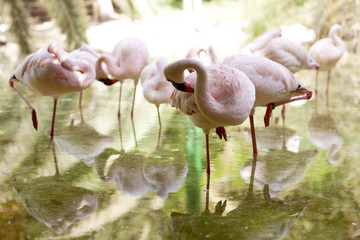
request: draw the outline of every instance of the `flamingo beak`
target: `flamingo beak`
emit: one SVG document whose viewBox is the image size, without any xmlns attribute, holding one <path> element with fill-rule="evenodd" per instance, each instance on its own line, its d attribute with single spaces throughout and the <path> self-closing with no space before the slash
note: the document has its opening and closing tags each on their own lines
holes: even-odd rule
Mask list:
<svg viewBox="0 0 360 240">
<path fill-rule="evenodd" d="M 310 99 L 311 98 L 313 93 L 311 93 L 313 92 L 305 88 L 300 88 L 295 91 L 298 93 L 300 94 L 298 95 L 303 95 L 305 94 L 307 99 Z"/>
<path fill-rule="evenodd" d="M 97 80 L 108 86 L 112 85 L 117 82 L 119 81 L 115 79 L 110 79 L 106 78 L 108 79 L 99 79 Z"/>
<path fill-rule="evenodd" d="M 186 82 L 180 83 L 175 82 L 168 79 L 167 80 L 171 82 L 174 87 L 175 88 L 180 91 L 185 92 L 194 92 L 194 90 L 189 83 Z"/>
</svg>

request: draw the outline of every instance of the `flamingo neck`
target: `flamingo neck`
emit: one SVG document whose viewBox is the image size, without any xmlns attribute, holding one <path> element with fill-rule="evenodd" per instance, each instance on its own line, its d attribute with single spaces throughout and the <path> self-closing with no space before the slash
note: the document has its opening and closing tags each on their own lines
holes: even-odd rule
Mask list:
<svg viewBox="0 0 360 240">
<path fill-rule="evenodd" d="M 116 63 L 116 61 L 112 56 L 105 54 L 103 54 L 98 60 L 97 62 L 96 69 L 101 71 L 100 72 L 100 73 L 105 76 L 107 75 L 103 69 L 101 65 L 103 61 L 106 64 L 108 72 L 115 78 L 118 80 L 122 80 L 125 78 L 124 73 L 124 68 L 121 64 L 119 67 Z"/>
<path fill-rule="evenodd" d="M 332 28 L 329 33 L 329 36 L 333 41 L 336 46 L 340 46 L 341 47 L 343 46 L 343 42 L 341 38 L 339 37 L 338 33 L 340 30 L 340 29 L 336 27 L 337 28 Z"/>
</svg>

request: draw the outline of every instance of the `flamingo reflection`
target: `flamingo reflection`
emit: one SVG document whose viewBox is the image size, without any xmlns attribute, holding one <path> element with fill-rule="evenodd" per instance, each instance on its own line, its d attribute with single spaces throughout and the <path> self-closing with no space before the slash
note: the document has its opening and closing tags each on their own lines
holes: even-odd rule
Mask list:
<svg viewBox="0 0 360 240">
<path fill-rule="evenodd" d="M 254 156 L 248 192 L 236 208 L 230 211 L 224 216 L 225 209 L 227 205 L 227 201 L 218 201 L 212 214 L 209 209 L 210 176 L 208 174 L 206 196 L 206 206 L 204 212 L 195 214 L 187 214 L 176 212 L 171 213 L 171 222 L 169 228 L 173 239 L 261 239 L 281 239 L 287 235 L 293 225 L 298 219 L 309 203 L 309 199 L 305 198 L 290 200 L 285 202 L 270 197 L 268 184 L 264 186 L 263 194 L 264 198 L 259 198 L 254 195 L 253 185 L 257 156 Z"/>
<path fill-rule="evenodd" d="M 17 194 L 21 200 L 24 206 L 32 217 L 43 223 L 57 234 L 63 234 L 70 226 L 72 224 L 78 220 L 88 217 L 96 211 L 98 204 L 98 200 L 94 192 L 80 187 L 73 186 L 70 182 L 60 175 L 54 149 L 52 147 L 55 165 L 55 176 L 38 177 L 28 182 L 22 182 L 18 181 L 19 174 L 13 178 L 13 186 Z"/>
</svg>

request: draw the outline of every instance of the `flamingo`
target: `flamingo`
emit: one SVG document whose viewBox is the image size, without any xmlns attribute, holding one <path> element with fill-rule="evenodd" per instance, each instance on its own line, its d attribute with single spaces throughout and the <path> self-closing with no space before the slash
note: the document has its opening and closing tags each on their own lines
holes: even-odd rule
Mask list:
<svg viewBox="0 0 360 240">
<path fill-rule="evenodd" d="M 250 47 L 245 48 L 250 50 L 252 54 L 270 59 L 281 64 L 289 69 L 292 73 L 296 73 L 302 69 L 317 69 L 321 66 L 309 55 L 304 47 L 298 43 L 291 40 L 287 38 L 282 37 L 280 29 L 275 29 L 254 40 L 255 43 L 250 43 Z"/>
<path fill-rule="evenodd" d="M 57 101 L 60 96 L 66 93 L 80 91 L 82 91 L 91 85 L 92 82 L 95 77 L 95 68 L 87 61 L 76 58 L 70 54 L 64 51 L 60 45 L 56 43 L 50 43 L 47 48 L 43 48 L 36 52 L 26 57 L 15 70 L 12 74 L 9 80 L 10 85 L 23 99 L 31 110 L 32 112 L 32 119 L 34 127 L 37 131 L 38 123 L 35 109 L 30 104 L 15 85 L 13 81 L 18 81 L 37 94 L 45 96 L 50 96 L 54 98 L 54 103 L 51 130 L 50 136 L 51 140 L 54 138 L 54 130 Z"/>
<path fill-rule="evenodd" d="M 157 110 L 159 126 L 161 130 L 161 121 L 159 109 L 160 104 L 164 103 L 168 103 L 169 99 L 171 95 L 174 90 L 174 88 L 171 83 L 167 81 L 163 73 L 164 68 L 167 63 L 167 59 L 164 57 L 162 57 L 157 60 L 151 64 L 147 65 L 142 71 L 140 77 L 143 90 L 143 94 L 146 100 L 151 103 L 156 105 Z"/>
<path fill-rule="evenodd" d="M 313 93 L 309 90 L 284 66 L 266 58 L 252 55 L 234 54 L 225 58 L 222 63 L 236 68 L 245 73 L 254 84 L 256 91 L 256 99 L 249 117 L 251 130 L 253 150 L 253 154 L 257 155 L 257 150 L 253 116 L 255 112 L 255 107 L 260 106 L 266 106 L 267 108 L 264 120 L 265 126 L 269 126 L 269 118 L 270 120 L 272 110 L 277 106 L 287 103 L 303 99 L 310 99 Z"/>
<path fill-rule="evenodd" d="M 343 55 L 345 51 L 345 44 L 339 36 L 342 27 L 338 24 L 334 24 L 330 29 L 329 33 L 329 37 L 321 39 L 314 43 L 309 49 L 309 53 L 320 65 L 319 71 L 326 71 L 328 72 L 326 92 L 327 96 L 329 87 L 331 70 L 335 67 L 336 64 Z M 318 70 L 316 73 L 316 83 L 315 92 L 317 92 L 318 74 Z"/>
<path fill-rule="evenodd" d="M 186 55 L 186 59 L 187 58 L 197 59 L 201 61 L 203 59 L 203 61 L 202 61 L 204 65 L 209 65 L 216 64 L 217 62 L 217 57 L 214 48 L 211 46 L 209 45 L 205 47 L 195 46 L 191 47 Z M 205 60 L 201 55 L 201 53 L 205 53 Z"/>
<path fill-rule="evenodd" d="M 316 38 L 316 34 L 314 30 L 313 29 L 309 29 L 303 25 L 301 24 L 293 24 L 289 26 L 284 26 L 280 27 L 280 29 L 282 37 L 290 39 L 302 45 L 308 49 L 308 46 L 314 42 L 315 42 Z"/>
<path fill-rule="evenodd" d="M 120 91 L 118 113 L 118 119 L 120 116 L 120 109 L 122 86 L 124 79 L 134 79 L 134 88 L 131 113 L 131 118 L 133 118 L 133 114 L 135 99 L 136 89 L 140 76 L 142 69 L 150 63 L 149 51 L 145 43 L 140 39 L 136 37 L 128 37 L 119 41 L 115 47 L 111 56 L 107 54 L 102 54 L 98 59 L 96 63 L 96 79 L 102 82 L 106 85 L 111 85 L 119 81 L 120 83 Z M 109 78 L 108 74 L 104 69 L 102 65 L 104 63 L 106 64 L 109 73 L 114 79 Z"/>
<path fill-rule="evenodd" d="M 97 59 L 100 57 L 100 53 L 99 53 L 89 45 L 87 44 L 83 44 L 80 48 L 73 50 L 70 54 L 79 59 L 81 59 L 89 61 L 93 66 L 95 69 Z M 82 97 L 82 94 L 83 92 L 81 90 L 79 100 L 79 106 L 81 110 Z"/>
<path fill-rule="evenodd" d="M 170 102 L 172 106 L 178 108 L 184 113 L 188 115 L 195 126 L 202 128 L 206 138 L 207 168 L 207 173 L 210 174 L 209 139 L 209 131 L 214 127 L 221 140 L 222 136 L 226 141 L 226 133 L 223 126 L 238 125 L 244 122 L 250 113 L 255 100 L 255 89 L 253 84 L 245 74 L 235 68 L 222 64 L 209 66 L 205 67 L 200 61 L 193 59 L 185 58 L 166 65 L 164 69 L 164 74 L 167 80 L 172 82 L 176 89 L 171 96 Z M 184 69 L 194 69 L 194 72 L 188 75 L 184 79 Z"/>
</svg>

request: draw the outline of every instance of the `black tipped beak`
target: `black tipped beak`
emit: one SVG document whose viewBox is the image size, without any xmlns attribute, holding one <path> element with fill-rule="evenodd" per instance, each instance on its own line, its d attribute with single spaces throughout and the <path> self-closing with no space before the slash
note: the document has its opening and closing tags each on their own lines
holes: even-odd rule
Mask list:
<svg viewBox="0 0 360 240">
<path fill-rule="evenodd" d="M 108 86 L 112 85 L 117 82 L 118 82 L 118 80 L 112 79 L 99 79 L 97 80 Z"/>
<path fill-rule="evenodd" d="M 194 92 L 194 90 L 189 83 L 185 82 L 181 83 L 177 83 L 172 81 L 171 82 L 174 87 L 175 88 L 180 91 L 185 92 Z"/>
</svg>

